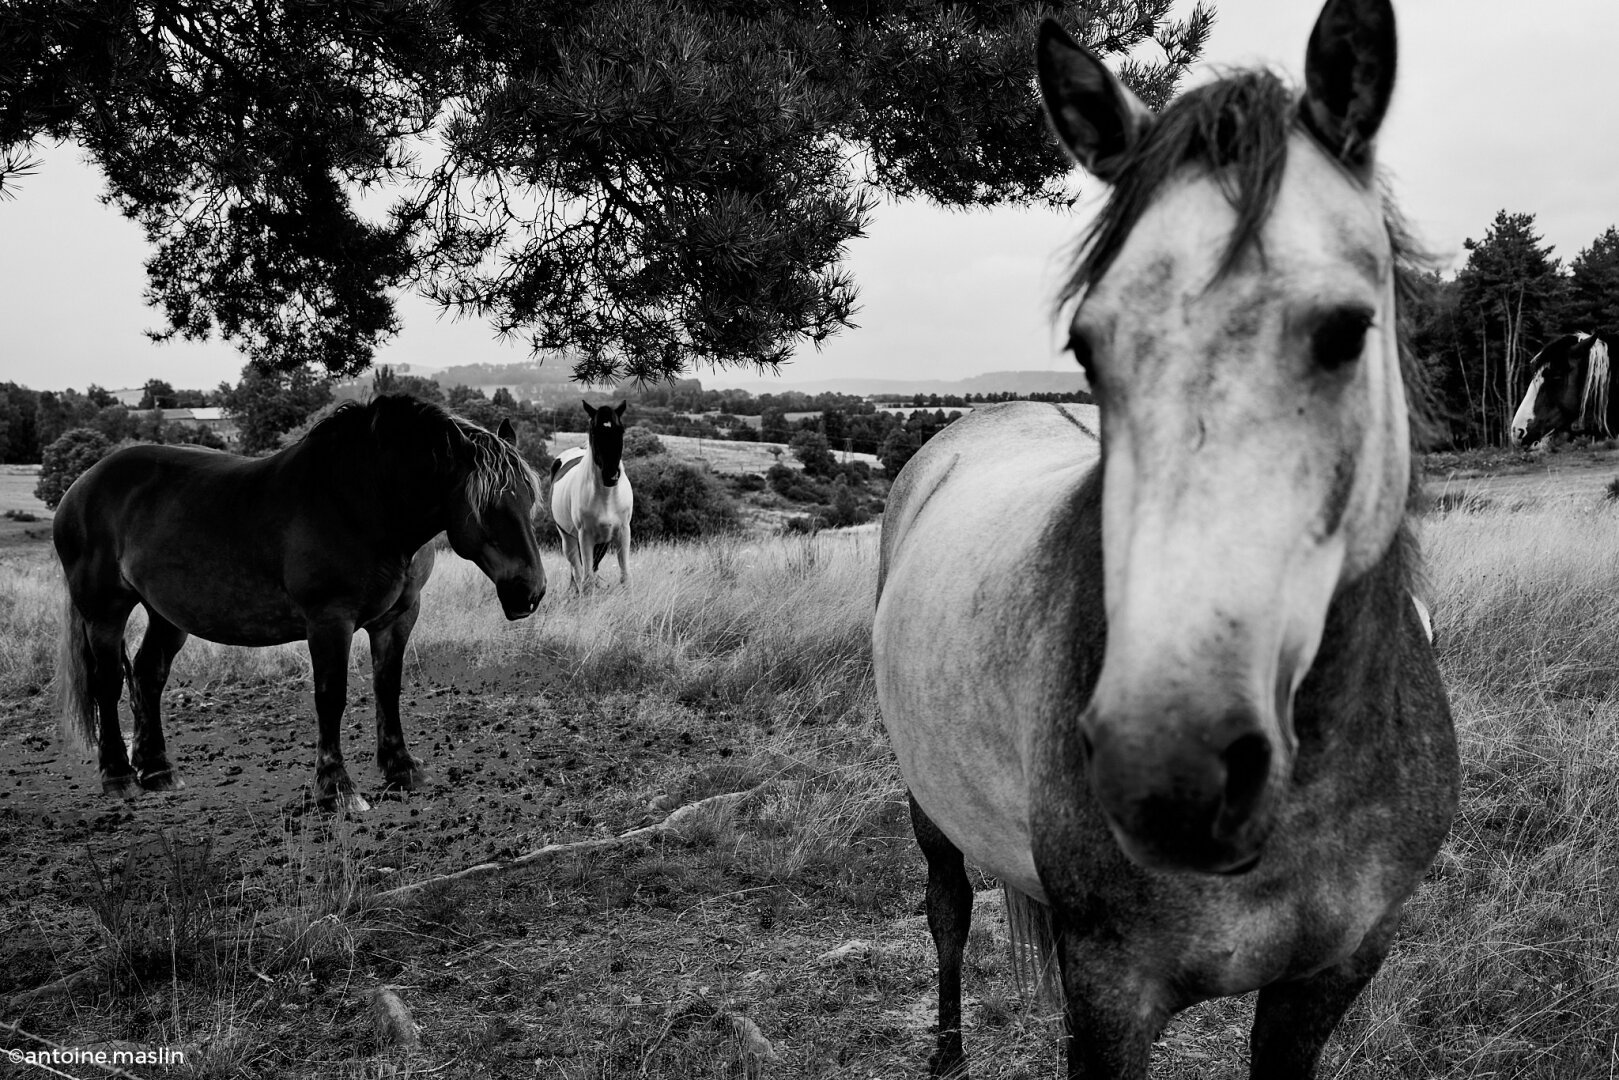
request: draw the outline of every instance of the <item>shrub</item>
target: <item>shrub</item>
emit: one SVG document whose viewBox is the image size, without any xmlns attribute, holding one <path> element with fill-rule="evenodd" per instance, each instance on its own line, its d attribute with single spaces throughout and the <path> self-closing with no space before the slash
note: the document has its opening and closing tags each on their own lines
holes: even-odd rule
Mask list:
<svg viewBox="0 0 1619 1080">
<path fill-rule="evenodd" d="M 797 502 L 810 503 L 820 503 L 828 501 L 829 493 L 821 486 L 796 469 L 778 463 L 771 466 L 766 475 L 766 479 L 771 489 L 784 498 Z"/>
<path fill-rule="evenodd" d="M 56 509 L 67 490 L 78 477 L 111 451 L 112 443 L 96 429 L 76 428 L 66 432 L 44 449 L 39 479 L 34 494 L 52 509 Z"/>
<path fill-rule="evenodd" d="M 739 523 L 736 505 L 722 485 L 706 467 L 672 458 L 667 455 L 656 455 L 638 460 L 631 476 L 635 501 L 632 529 L 635 540 L 681 539 L 707 536 L 734 530 Z"/>
<path fill-rule="evenodd" d="M 831 477 L 837 470 L 837 462 L 831 451 L 827 436 L 821 432 L 805 430 L 794 434 L 789 444 L 790 450 L 801 463 L 806 474 L 818 477 Z"/>
<path fill-rule="evenodd" d="M 861 503 L 854 484 L 850 483 L 847 477 L 840 475 L 837 479 L 833 488 L 831 505 L 824 518 L 825 526 L 832 528 L 842 528 L 862 524 L 870 520 L 872 515 Z"/>
<path fill-rule="evenodd" d="M 199 425 L 180 422 L 168 422 L 162 426 L 159 437 L 156 441 L 173 445 L 191 445 L 220 450 L 227 450 L 227 445 L 222 436 L 212 429 Z"/>
<path fill-rule="evenodd" d="M 517 447 L 520 454 L 543 478 L 548 478 L 552 462 L 545 431 L 537 424 L 520 421 L 513 424 L 517 435 Z"/>
<path fill-rule="evenodd" d="M 658 436 L 644 426 L 637 425 L 626 428 L 623 445 L 623 457 L 627 459 L 648 457 L 666 454 L 668 450 Z"/>
</svg>

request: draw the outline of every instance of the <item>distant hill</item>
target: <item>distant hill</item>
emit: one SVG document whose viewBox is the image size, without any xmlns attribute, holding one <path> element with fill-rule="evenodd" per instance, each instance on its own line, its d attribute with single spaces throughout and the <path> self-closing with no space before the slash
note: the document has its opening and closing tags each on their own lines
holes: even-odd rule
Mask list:
<svg viewBox="0 0 1619 1080">
<path fill-rule="evenodd" d="M 959 380 L 931 380 L 838 378 L 798 381 L 732 377 L 722 374 L 709 375 L 704 380 L 706 387 L 743 389 L 753 394 L 798 392 L 811 395 L 828 392 L 837 392 L 860 396 L 884 395 L 909 396 L 920 394 L 957 395 L 1006 392 L 1024 395 L 1036 393 L 1061 393 L 1088 389 L 1083 375 L 1078 369 L 1071 371 L 1016 371 L 994 372 Z"/>
</svg>

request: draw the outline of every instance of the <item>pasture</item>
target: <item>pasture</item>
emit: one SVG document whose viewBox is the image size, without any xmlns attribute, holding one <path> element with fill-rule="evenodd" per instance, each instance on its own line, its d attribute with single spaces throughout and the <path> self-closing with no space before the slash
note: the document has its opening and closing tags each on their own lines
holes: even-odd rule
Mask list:
<svg viewBox="0 0 1619 1080">
<path fill-rule="evenodd" d="M 39 478 L 37 465 L 0 465 L 0 552 L 15 546 L 29 547 L 43 541 L 48 543 L 50 532 L 50 510 L 33 494 Z"/>
<path fill-rule="evenodd" d="M 136 1075 L 216 1077 L 894 1077 L 922 1075 L 931 1041 L 935 961 L 919 907 L 923 874 L 872 692 L 868 647 L 877 533 L 867 530 L 639 549 L 633 594 L 610 586 L 583 600 L 566 599 L 561 558 L 547 555 L 552 592 L 529 621 L 506 623 L 487 580 L 449 553 L 441 556 L 405 666 L 404 732 L 434 782 L 408 797 L 381 797 L 371 749 L 368 657 L 356 642 L 344 734 L 352 776 L 377 807 L 367 815 L 326 817 L 306 805 L 315 726 L 303 647 L 240 651 L 193 640 L 179 656 L 166 698 L 171 751 L 188 787 L 123 805 L 104 800 L 87 756 L 58 742 L 50 696 L 60 576 L 46 544 L 0 550 L 0 833 L 12 867 L 0 887 L 0 1019 L 66 1046 L 122 1044 L 183 1049 L 187 1064 Z M 1603 497 L 1612 462 L 1569 454 L 1509 460 L 1542 476 L 1536 483 L 1446 463 L 1435 483 L 1466 484 L 1423 524 L 1440 654 L 1461 736 L 1465 789 L 1451 839 L 1414 899 L 1393 956 L 1328 1047 L 1323 1077 L 1608 1079 L 1619 1067 L 1619 701 L 1612 690 L 1619 649 L 1619 505 Z M 1054 1007 L 1023 1001 L 1011 979 L 993 884 L 982 879 L 966 974 L 966 1036 L 978 1078 L 1050 1078 L 1060 1068 Z M 1157 1046 L 1154 1076 L 1171 1080 L 1244 1077 L 1250 998 L 1183 1013 Z M 574 845 L 513 866 L 399 895 L 388 891 L 487 861 L 511 860 L 549 844 Z M 382 1008 L 395 998 L 414 1015 L 417 1045 Z M 611 842 L 695 803 L 671 828 Z"/>
</svg>

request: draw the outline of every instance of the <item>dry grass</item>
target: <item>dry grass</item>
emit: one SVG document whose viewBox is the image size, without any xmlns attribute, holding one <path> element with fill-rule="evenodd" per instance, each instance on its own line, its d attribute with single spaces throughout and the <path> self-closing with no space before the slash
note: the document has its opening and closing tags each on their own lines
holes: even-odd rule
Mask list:
<svg viewBox="0 0 1619 1080">
<path fill-rule="evenodd" d="M 730 734 L 736 751 L 717 766 L 670 762 L 626 781 L 664 808 L 774 778 L 768 797 L 692 820 L 677 836 L 614 854 L 582 856 L 518 877 L 434 892 L 408 915 L 368 909 L 368 868 L 345 856 L 341 832 L 329 833 L 263 895 L 215 900 L 223 927 L 243 926 L 243 911 L 303 912 L 301 930 L 254 949 L 252 962 L 224 957 L 218 976 L 145 988 L 129 1001 L 84 1009 L 74 1029 L 197 1045 L 205 1066 L 191 1075 L 378 1076 L 414 1070 L 452 1077 L 502 1073 L 572 1077 L 894 1076 L 920 1074 L 930 1040 L 934 960 L 917 905 L 923 869 L 908 838 L 900 783 L 876 718 L 867 647 L 877 534 L 871 530 L 804 538 L 642 548 L 633 587 L 567 597 L 560 562 L 551 566 L 554 593 L 531 620 L 507 624 L 477 571 L 446 553 L 429 585 L 409 664 L 453 654 L 473 669 L 546 671 L 553 699 L 630 715 L 647 727 L 705 721 Z M 1462 808 L 1442 858 L 1412 902 L 1397 950 L 1329 1048 L 1324 1077 L 1603 1079 L 1619 1071 L 1619 714 L 1609 674 L 1619 668 L 1619 512 L 1598 497 L 1586 505 L 1449 511 L 1424 526 L 1442 660 L 1458 721 L 1465 772 Z M 1019 1003 L 1004 956 L 1004 926 L 987 893 L 970 942 L 968 1044 L 980 1080 L 1055 1076 L 1057 1022 Z M 0 692 L 43 687 L 54 650 L 57 572 L 46 557 L 9 561 L 0 576 Z M 1159 1079 L 1242 1077 L 1251 1001 L 1214 1002 L 1175 1021 L 1154 1057 Z M 303 649 L 233 650 L 192 642 L 175 675 L 200 681 L 307 675 Z M 394 985 L 425 1026 L 421 1051 L 379 1049 L 356 1005 L 381 979 Z M 822 962 L 815 958 L 855 939 L 865 943 Z"/>
</svg>

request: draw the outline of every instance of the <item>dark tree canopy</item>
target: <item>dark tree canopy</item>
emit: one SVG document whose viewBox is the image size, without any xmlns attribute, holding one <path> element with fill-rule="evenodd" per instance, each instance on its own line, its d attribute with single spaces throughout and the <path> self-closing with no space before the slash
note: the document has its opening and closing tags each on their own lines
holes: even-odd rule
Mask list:
<svg viewBox="0 0 1619 1080">
<path fill-rule="evenodd" d="M 111 201 L 143 227 L 152 246 L 148 296 L 169 321 L 160 337 L 222 334 L 266 370 L 315 365 L 334 373 L 355 374 L 397 327 L 392 291 L 405 285 L 529 340 L 537 351 L 568 350 L 581 377 L 662 379 L 694 363 L 770 365 L 849 324 L 856 290 L 840 262 L 879 193 L 925 197 L 947 205 L 1067 200 L 1066 163 L 1045 133 L 1030 75 L 1037 20 L 1052 13 L 1102 54 L 1122 54 L 1153 38 L 1158 62 L 1126 61 L 1121 73 L 1152 104 L 1162 104 L 1203 46 L 1213 14 L 1201 7 L 1184 23 L 1168 19 L 1171 0 L 979 0 L 962 4 L 913 0 L 261 0 L 8 0 L 0 14 L 0 194 L 27 171 L 27 147 L 38 138 L 77 140 L 106 174 Z M 360 212 L 359 199 L 380 184 L 393 194 L 388 213 Z"/>
<path fill-rule="evenodd" d="M 1619 336 L 1619 229 L 1611 226 L 1572 260 L 1567 308 L 1563 314 L 1561 330 L 1578 330 Z"/>
</svg>

